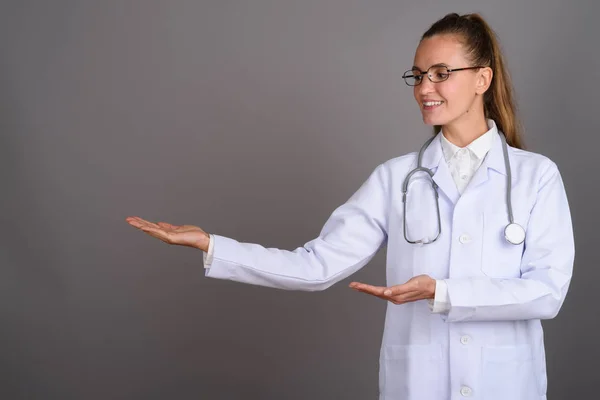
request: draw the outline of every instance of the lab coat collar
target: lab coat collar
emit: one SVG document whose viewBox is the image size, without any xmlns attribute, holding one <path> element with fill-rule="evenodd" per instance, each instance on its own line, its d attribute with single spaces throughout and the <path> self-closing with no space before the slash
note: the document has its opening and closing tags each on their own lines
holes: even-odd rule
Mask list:
<svg viewBox="0 0 600 400">
<path fill-rule="evenodd" d="M 491 129 L 484 135 L 472 142 L 470 146 L 474 145 L 471 149 L 479 158 L 483 154 L 485 158 L 480 169 L 485 169 L 490 168 L 501 174 L 505 175 L 506 171 L 501 140 L 498 134 L 504 134 L 498 130 L 494 121 L 488 118 L 488 125 Z M 445 161 L 444 152 L 442 146 L 442 132 L 439 132 L 424 152 L 422 162 L 422 166 L 430 169 L 433 171 L 439 167 L 441 161 Z M 489 140 L 490 144 L 485 142 Z M 483 140 L 477 141 L 483 138 Z M 485 150 L 489 147 L 489 150 Z"/>
<path fill-rule="evenodd" d="M 497 172 L 503 175 L 507 174 L 502 145 L 500 135 L 504 135 L 501 131 L 495 130 L 496 134 L 493 135 L 491 147 L 482 164 L 487 166 L 487 168 L 492 169 Z M 509 155 L 510 158 L 510 152 Z"/>
<path fill-rule="evenodd" d="M 506 175 L 506 169 L 505 165 L 501 139 L 499 134 L 494 134 L 492 146 L 486 155 L 484 160 L 465 189 L 465 193 L 485 182 L 489 179 L 490 170 L 492 170 L 503 175 Z"/>
<path fill-rule="evenodd" d="M 487 119 L 488 131 L 474 140 L 465 147 L 480 160 L 484 158 L 492 146 L 493 138 L 497 133 L 496 123 L 492 119 Z M 446 162 L 449 162 L 461 148 L 458 146 L 450 142 L 444 135 L 442 129 L 440 136 L 442 149 Z"/>
<path fill-rule="evenodd" d="M 439 132 L 424 152 L 422 160 L 422 166 L 430 169 L 434 172 L 433 179 L 439 187 L 454 204 L 459 200 L 460 194 L 452 177 L 444 157 L 441 142 L 441 137 L 442 133 Z M 506 175 L 506 170 L 505 166 L 501 140 L 499 134 L 503 134 L 497 130 L 495 123 L 492 120 L 493 126 L 493 130 L 496 134 L 492 134 L 492 144 L 484 159 L 481 166 L 476 172 L 466 189 L 468 191 L 488 180 L 488 169 L 491 169 L 501 174 Z"/>
<path fill-rule="evenodd" d="M 446 162 L 445 162 L 441 145 L 441 131 L 435 137 L 424 152 L 422 160 L 422 166 L 429 169 L 434 173 L 432 178 L 437 185 L 441 190 L 450 200 L 454 205 L 460 196 L 460 194 L 452 177 Z"/>
</svg>

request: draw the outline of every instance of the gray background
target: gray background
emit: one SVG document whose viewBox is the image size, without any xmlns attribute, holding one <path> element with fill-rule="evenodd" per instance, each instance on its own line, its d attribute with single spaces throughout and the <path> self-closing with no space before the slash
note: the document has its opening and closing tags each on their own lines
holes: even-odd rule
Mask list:
<svg viewBox="0 0 600 400">
<path fill-rule="evenodd" d="M 378 355 L 386 303 L 346 288 L 351 279 L 376 284 L 384 283 L 384 250 L 352 278 L 319 293 L 288 292 L 204 278 L 201 251 L 167 245 L 128 226 L 123 218 L 132 215 L 179 224 L 195 224 L 210 232 L 271 247 L 293 249 L 316 237 L 330 213 L 353 193 L 380 162 L 417 149 L 430 132 L 422 122 L 411 92 L 400 77 L 411 66 L 420 34 L 447 12 L 481 11 L 499 35 L 513 77 L 528 149 L 550 156 L 562 171 L 572 208 L 577 246 L 575 274 L 564 308 L 555 320 L 545 321 L 550 399 L 587 398 L 597 392 L 599 255 L 592 247 L 598 228 L 598 98 L 600 74 L 598 3 L 555 1 L 401 1 L 393 0 L 33 1 L 3 1 L 0 10 L 0 159 L 2 218 L 0 265 L 0 397 L 4 399 L 376 399 Z"/>
</svg>

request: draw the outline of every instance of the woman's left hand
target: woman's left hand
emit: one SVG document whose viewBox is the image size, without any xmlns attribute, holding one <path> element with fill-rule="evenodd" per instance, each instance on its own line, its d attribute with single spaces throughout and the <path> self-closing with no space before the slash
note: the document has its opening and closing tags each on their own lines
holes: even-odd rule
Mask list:
<svg viewBox="0 0 600 400">
<path fill-rule="evenodd" d="M 436 281 L 427 275 L 419 275 L 412 278 L 404 284 L 387 287 L 374 286 L 357 282 L 350 283 L 349 287 L 358 291 L 372 295 L 390 301 L 395 304 L 401 304 L 426 299 L 433 299 L 435 296 L 435 291 Z"/>
</svg>

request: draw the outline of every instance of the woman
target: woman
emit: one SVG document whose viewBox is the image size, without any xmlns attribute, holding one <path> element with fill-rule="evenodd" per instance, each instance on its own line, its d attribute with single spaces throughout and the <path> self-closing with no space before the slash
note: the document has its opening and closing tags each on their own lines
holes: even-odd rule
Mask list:
<svg viewBox="0 0 600 400">
<path fill-rule="evenodd" d="M 555 164 L 544 156 L 523 150 L 508 76 L 495 35 L 479 14 L 449 14 L 431 26 L 418 44 L 412 69 L 404 74 L 405 82 L 412 86 L 425 124 L 434 126 L 434 135 L 418 153 L 412 153 L 381 163 L 346 203 L 338 207 L 326 222 L 319 237 L 292 251 L 268 248 L 209 233 L 194 225 L 175 226 L 165 223 L 154 224 L 137 217 L 126 218 L 131 225 L 170 244 L 190 246 L 204 250 L 206 276 L 292 290 L 322 290 L 351 275 L 370 261 L 382 245 L 387 245 L 387 287 L 378 287 L 352 281 L 350 288 L 388 300 L 380 363 L 380 399 L 406 399 L 433 400 L 468 397 L 483 399 L 519 400 L 546 399 L 547 380 L 541 320 L 555 317 L 562 306 L 571 279 L 574 256 L 574 243 L 570 212 L 561 176 Z"/>
</svg>

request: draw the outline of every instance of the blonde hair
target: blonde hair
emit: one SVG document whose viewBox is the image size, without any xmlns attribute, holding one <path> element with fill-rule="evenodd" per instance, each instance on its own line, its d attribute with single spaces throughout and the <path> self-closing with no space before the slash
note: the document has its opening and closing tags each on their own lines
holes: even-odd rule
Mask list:
<svg viewBox="0 0 600 400">
<path fill-rule="evenodd" d="M 452 12 L 436 22 L 422 35 L 421 40 L 440 34 L 453 34 L 459 36 L 466 48 L 467 55 L 475 65 L 490 67 L 494 73 L 490 87 L 484 94 L 484 117 L 494 120 L 499 130 L 503 132 L 509 145 L 523 150 L 524 146 L 522 137 L 521 128 L 516 116 L 516 108 L 511 81 L 500 47 L 496 34 L 480 15 L 476 13 L 461 15 Z M 436 134 L 441 130 L 441 126 L 433 126 Z"/>
</svg>

